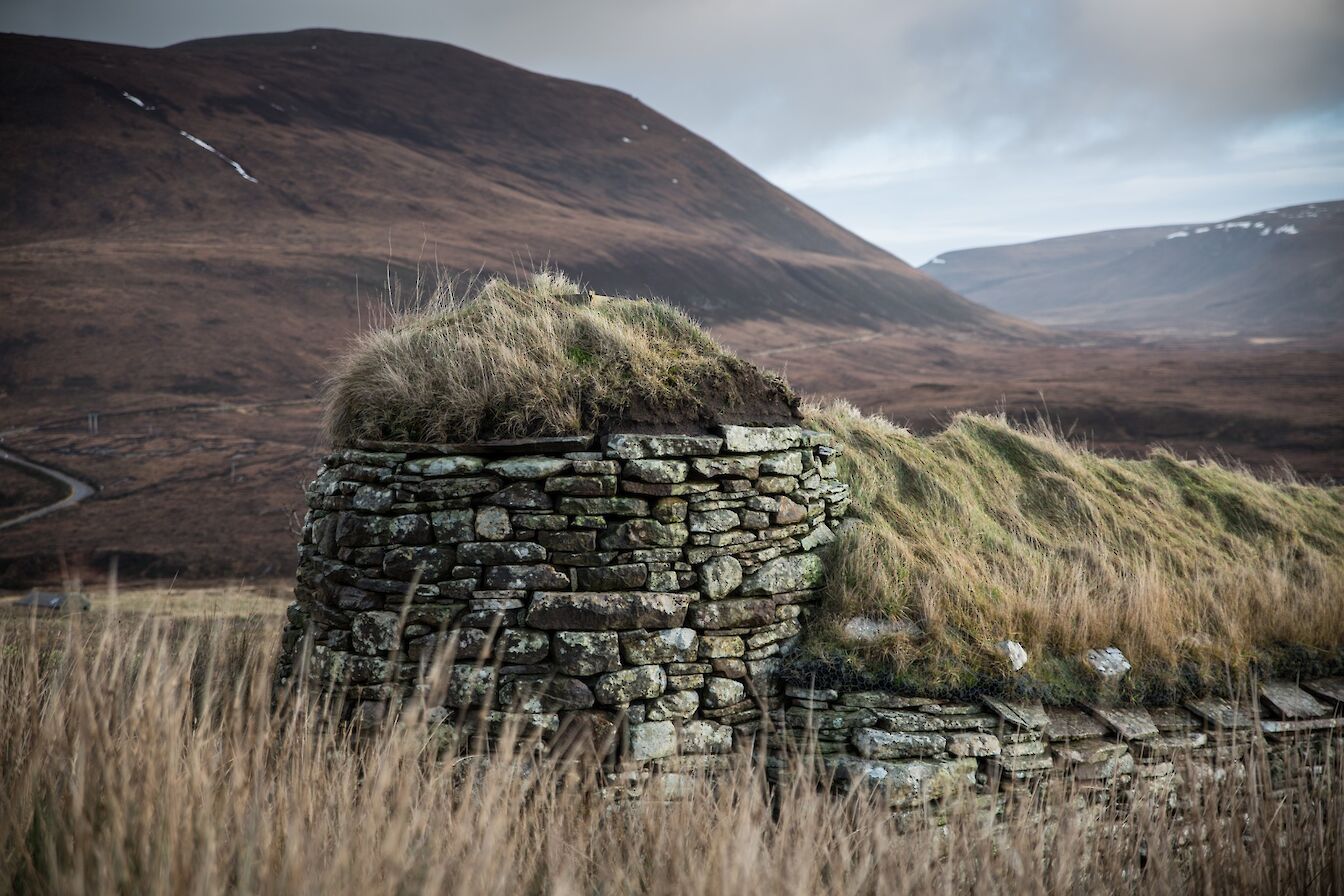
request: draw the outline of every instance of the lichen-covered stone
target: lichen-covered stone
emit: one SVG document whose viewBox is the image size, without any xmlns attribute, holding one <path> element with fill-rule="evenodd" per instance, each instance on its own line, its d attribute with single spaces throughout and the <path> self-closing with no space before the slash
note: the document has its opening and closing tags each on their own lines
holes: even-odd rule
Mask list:
<svg viewBox="0 0 1344 896">
<path fill-rule="evenodd" d="M 611 497 L 617 494 L 617 479 L 613 476 L 556 476 L 546 480 L 544 488 L 546 492 L 570 496 L 589 497 Z"/>
<path fill-rule="evenodd" d="M 1086 662 L 1101 678 L 1113 681 L 1119 680 L 1133 667 L 1118 648 L 1108 647 L 1109 648 L 1089 650 L 1086 655 Z"/>
<path fill-rule="evenodd" d="M 947 738 L 947 750 L 951 755 L 959 757 L 984 757 L 998 755 L 1001 751 L 1000 741 L 993 735 L 985 733 L 959 733 L 951 735 Z"/>
<path fill-rule="evenodd" d="M 653 591 L 676 591 L 683 587 L 682 578 L 683 574 L 673 570 L 651 570 L 646 581 L 646 587 Z"/>
<path fill-rule="evenodd" d="M 641 630 L 623 633 L 620 637 L 622 653 L 626 662 L 632 665 L 641 665 L 671 663 L 687 663 L 698 659 L 699 635 L 693 628 L 672 628 L 652 631 Z"/>
<path fill-rule="evenodd" d="M 706 659 L 741 657 L 745 652 L 745 642 L 740 636 L 724 636 L 705 634 L 700 637 L 699 657 Z"/>
<path fill-rule="evenodd" d="M 478 457 L 463 455 L 451 455 L 425 459 L 409 460 L 401 463 L 401 472 L 406 475 L 411 475 L 429 478 L 472 474 L 480 471 L 484 465 L 482 460 Z"/>
<path fill-rule="evenodd" d="M 736 512 L 725 509 L 700 512 L 693 511 L 689 514 L 688 525 L 690 532 L 704 532 L 711 533 L 729 531 L 740 526 L 740 518 Z"/>
<path fill-rule="evenodd" d="M 503 660 L 506 664 L 536 664 L 546 659 L 550 652 L 550 638 L 545 632 L 520 628 L 511 628 L 502 635 L 501 649 Z"/>
<path fill-rule="evenodd" d="M 649 579 L 648 566 L 642 563 L 635 564 L 614 564 L 580 569 L 576 571 L 578 588 L 587 591 L 616 591 L 642 588 Z"/>
<path fill-rule="evenodd" d="M 629 731 L 629 760 L 636 762 L 642 762 L 669 757 L 677 753 L 677 732 L 674 724 L 669 721 L 656 721 L 632 725 Z"/>
<path fill-rule="evenodd" d="M 513 710 L 532 713 L 587 709 L 594 704 L 594 694 L 587 684 L 575 678 L 564 676 L 556 676 L 547 678 L 534 677 L 511 680 L 500 685 L 499 692 L 500 704 Z"/>
<path fill-rule="evenodd" d="M 646 717 L 648 721 L 686 720 L 695 715 L 700 705 L 699 694 L 693 690 L 678 690 L 652 700 L 648 707 Z"/>
<path fill-rule="evenodd" d="M 813 589 L 822 583 L 825 573 L 824 564 L 820 556 L 814 553 L 801 553 L 776 558 L 766 563 L 757 571 L 744 579 L 740 591 L 744 596 L 775 594 Z"/>
<path fill-rule="evenodd" d="M 476 514 L 471 508 L 451 509 L 432 512 L 430 518 L 432 525 L 434 542 L 441 544 L 452 544 L 473 541 L 475 537 L 474 519 Z"/>
<path fill-rule="evenodd" d="M 408 644 L 408 656 L 413 660 L 430 660 L 441 654 L 449 657 L 452 662 L 459 662 L 475 660 L 487 654 L 490 646 L 491 639 L 489 633 L 482 629 L 469 627 L 441 633 L 432 633 L 417 638 Z"/>
<path fill-rule="evenodd" d="M 570 579 L 568 575 L 552 566 L 544 564 L 534 565 L 504 565 L 491 567 L 485 572 L 484 583 L 486 588 L 492 590 L 546 590 L 567 589 L 570 585 Z"/>
<path fill-rule="evenodd" d="M 688 503 L 684 498 L 676 497 L 662 497 L 655 504 L 653 511 L 653 518 L 657 521 L 663 523 L 677 523 L 686 521 L 688 510 Z"/>
<path fill-rule="evenodd" d="M 741 628 L 771 624 L 774 620 L 774 602 L 768 598 L 723 600 L 712 602 L 695 604 L 691 609 L 689 617 L 690 625 L 695 628 L 711 630 Z"/>
<path fill-rule="evenodd" d="M 390 509 L 395 501 L 396 497 L 393 490 L 372 485 L 364 485 L 357 489 L 351 499 L 351 507 L 356 510 L 360 510 L 381 513 Z"/>
<path fill-rule="evenodd" d="M 686 461 L 653 459 L 634 459 L 626 462 L 623 471 L 624 476 L 643 482 L 654 483 L 679 483 L 686 480 L 689 468 Z"/>
<path fill-rule="evenodd" d="M 852 742 L 861 756 L 870 759 L 900 759 L 931 756 L 944 752 L 947 740 L 941 735 L 930 733 L 891 732 L 873 728 L 859 728 L 852 736 Z"/>
<path fill-rule="evenodd" d="M 731 752 L 733 744 L 733 730 L 730 726 L 706 720 L 686 721 L 680 728 L 679 744 L 681 752 L 691 755 L 706 754 L 719 754 Z"/>
<path fill-rule="evenodd" d="M 471 665 L 454 665 L 447 668 L 444 705 L 456 707 L 482 703 L 494 693 L 495 679 L 494 669 L 488 667 L 478 668 Z"/>
<path fill-rule="evenodd" d="M 574 463 L 571 459 L 541 456 L 524 456 L 497 460 L 486 465 L 487 469 L 508 479 L 517 480 L 538 480 L 566 472 L 572 468 Z"/>
<path fill-rule="evenodd" d="M 691 600 L 687 594 L 646 592 L 554 592 L 535 595 L 528 613 L 529 625 L 541 629 L 553 629 L 613 631 L 647 628 L 680 628 Z"/>
<path fill-rule="evenodd" d="M 802 443 L 802 430 L 791 427 L 750 427 L 730 425 L 718 427 L 723 436 L 723 450 L 736 453 L 760 453 L 786 450 L 799 447 Z"/>
<path fill-rule="evenodd" d="M 547 550 L 537 543 L 512 541 L 506 542 L 497 542 L 492 541 L 461 544 L 457 552 L 458 561 L 463 564 L 480 565 L 518 564 L 545 560 Z"/>
<path fill-rule="evenodd" d="M 634 519 L 619 524 L 601 538 L 601 546 L 606 549 L 625 550 L 653 547 L 678 547 L 685 544 L 688 538 L 687 527 L 679 523 L 661 523 L 652 519 Z"/>
<path fill-rule="evenodd" d="M 364 654 L 374 654 L 386 652 L 399 646 L 400 640 L 399 626 L 400 622 L 400 614 L 386 611 L 370 611 L 357 614 L 353 617 L 351 631 L 351 645 L 356 652 Z"/>
<path fill-rule="evenodd" d="M 627 460 L 635 459 L 686 456 L 708 456 L 718 454 L 723 444 L 723 439 L 710 436 L 625 434 L 615 434 L 608 437 L 605 444 L 608 455 Z"/>
<path fill-rule="evenodd" d="M 512 528 L 508 512 L 502 507 L 490 506 L 481 508 L 476 512 L 474 521 L 475 531 L 478 537 L 485 540 L 500 541 L 507 539 L 512 535 Z"/>
<path fill-rule="evenodd" d="M 690 461 L 691 469 L 699 476 L 706 478 L 730 478 L 755 479 L 759 475 L 761 459 L 755 456 L 722 456 L 710 458 L 697 458 Z"/>
<path fill-rule="evenodd" d="M 706 679 L 704 690 L 703 703 L 706 708 L 715 709 L 736 705 L 746 699 L 746 688 L 741 682 L 721 677 L 714 676 Z"/>
<path fill-rule="evenodd" d="M 716 600 L 726 597 L 739 587 L 743 580 L 743 573 L 740 561 L 731 555 L 725 555 L 708 560 L 698 568 L 699 584 L 700 591 L 707 599 Z"/>
<path fill-rule="evenodd" d="M 649 502 L 642 498 L 624 497 L 580 497 L 564 496 L 557 501 L 556 509 L 562 513 L 580 515 L 631 517 L 645 517 L 649 515 Z"/>
<path fill-rule="evenodd" d="M 426 545 L 390 547 L 383 556 L 382 569 L 384 574 L 395 579 L 409 580 L 418 573 L 422 581 L 433 582 L 447 577 L 455 561 L 455 555 L 452 549 Z"/>
<path fill-rule="evenodd" d="M 800 541 L 800 545 L 804 551 L 812 551 L 830 544 L 836 541 L 836 537 L 833 531 L 824 523 L 819 523 L 806 535 Z"/>
<path fill-rule="evenodd" d="M 617 634 L 613 632 L 591 631 L 558 631 L 552 638 L 555 664 L 559 670 L 569 675 L 588 676 L 615 670 L 620 667 L 620 646 Z"/>
<path fill-rule="evenodd" d="M 804 452 L 796 451 L 772 452 L 761 457 L 759 469 L 761 474 L 795 476 L 803 475 L 805 465 L 803 460 Z"/>
<path fill-rule="evenodd" d="M 594 690 L 597 700 L 605 705 L 616 705 L 627 704 L 635 700 L 650 699 L 663 695 L 667 685 L 667 676 L 664 669 L 656 664 L 622 669 L 603 675 L 597 680 Z"/>
<path fill-rule="evenodd" d="M 523 481 L 514 483 L 499 490 L 485 501 L 489 505 L 518 510 L 549 510 L 553 503 L 552 498 L 532 482 Z"/>
<path fill-rule="evenodd" d="M 775 524 L 780 525 L 790 525 L 803 522 L 807 517 L 807 510 L 805 506 L 793 500 L 786 495 L 782 495 L 774 500 L 776 505 L 775 514 Z"/>
<path fill-rule="evenodd" d="M 343 546 L 358 547 L 373 545 L 421 545 L 430 543 L 431 529 L 428 516 L 418 514 L 410 514 L 394 516 L 380 516 L 344 512 L 339 515 L 335 537 L 337 543 Z"/>
</svg>

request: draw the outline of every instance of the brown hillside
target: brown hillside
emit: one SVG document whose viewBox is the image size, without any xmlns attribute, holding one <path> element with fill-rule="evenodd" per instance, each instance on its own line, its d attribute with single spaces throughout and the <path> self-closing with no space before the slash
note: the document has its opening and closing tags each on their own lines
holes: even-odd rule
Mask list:
<svg viewBox="0 0 1344 896">
<path fill-rule="evenodd" d="M 368 294 L 380 289 L 388 267 L 409 278 L 417 265 L 506 272 L 550 260 L 602 291 L 655 293 L 713 323 L 744 318 L 949 328 L 986 333 L 1025 332 L 1025 327 L 976 306 L 801 204 L 704 140 L 620 92 L 540 75 L 444 44 L 338 31 L 306 31 L 201 41 L 155 50 L 10 35 L 1 39 L 0 138 L 7 150 L 0 188 L 0 273 L 5 303 L 24 311 L 4 332 L 9 347 L 0 382 L 14 396 L 56 388 L 90 399 L 127 390 L 222 395 L 310 385 L 322 375 L 321 352 L 338 344 L 356 326 L 356 277 Z"/>
</svg>

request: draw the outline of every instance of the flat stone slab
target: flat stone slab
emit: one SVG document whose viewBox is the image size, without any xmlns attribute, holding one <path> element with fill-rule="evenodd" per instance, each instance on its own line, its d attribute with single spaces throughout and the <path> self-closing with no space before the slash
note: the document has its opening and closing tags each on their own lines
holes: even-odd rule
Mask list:
<svg viewBox="0 0 1344 896">
<path fill-rule="evenodd" d="M 1033 730 L 1043 730 L 1050 722 L 1041 701 L 1025 702 L 1005 701 L 990 697 L 984 697 L 981 701 L 1008 725 Z"/>
<path fill-rule="evenodd" d="M 1142 708 L 1120 707 L 1090 706 L 1089 709 L 1100 719 L 1112 728 L 1124 740 L 1140 740 L 1157 736 L 1159 732 L 1156 724 L 1146 709 Z"/>
<path fill-rule="evenodd" d="M 1149 712 L 1161 733 L 1192 731 L 1202 727 L 1201 722 L 1187 710 L 1181 707 L 1172 706 L 1164 707 L 1149 707 Z"/>
<path fill-rule="evenodd" d="M 1273 681 L 1262 683 L 1259 688 L 1261 699 L 1267 705 L 1281 718 L 1290 720 L 1321 717 L 1329 714 L 1329 708 L 1317 700 L 1293 682 L 1287 681 Z"/>
<path fill-rule="evenodd" d="M 738 453 L 754 453 L 780 451 L 799 447 L 803 442 L 803 430 L 797 427 L 749 427 L 730 425 L 722 425 L 718 427 L 723 436 L 723 446 L 726 451 Z"/>
<path fill-rule="evenodd" d="M 1185 704 L 1188 709 L 1211 725 L 1223 728 L 1249 728 L 1255 720 L 1251 715 L 1224 698 L 1211 697 L 1198 700 L 1190 701 Z"/>
<path fill-rule="evenodd" d="M 640 628 L 663 629 L 681 627 L 690 603 L 690 595 L 678 593 L 636 592 L 613 593 L 591 592 L 537 592 L 528 611 L 528 623 L 532 628 L 589 631 L 631 630 Z"/>
<path fill-rule="evenodd" d="M 1058 745 L 1053 748 L 1054 755 L 1065 762 L 1075 764 L 1090 764 L 1108 761 L 1126 753 L 1128 749 L 1126 745 L 1113 741 L 1096 738 L 1070 742 L 1066 745 Z"/>
<path fill-rule="evenodd" d="M 1325 718 L 1290 720 L 1271 720 L 1262 722 L 1261 727 L 1265 734 L 1285 734 L 1299 732 L 1330 729 L 1344 727 L 1344 718 L 1338 717 L 1325 717 Z"/>
<path fill-rule="evenodd" d="M 1084 740 L 1100 737 L 1108 733 L 1107 727 L 1091 715 L 1077 709 L 1058 707 L 1052 707 L 1047 713 L 1049 722 L 1045 729 L 1045 737 L 1051 741 L 1061 741 Z"/>
<path fill-rule="evenodd" d="M 1054 761 L 1048 754 L 1024 756 L 1007 756 L 993 757 L 988 760 L 987 770 L 992 777 L 996 773 L 1004 777 L 1016 780 L 1023 780 L 1050 772 L 1054 767 Z"/>
<path fill-rule="evenodd" d="M 717 455 L 723 446 L 723 439 L 715 436 L 669 435 L 620 433 L 608 436 L 604 445 L 608 455 L 630 460 L 667 457 L 706 456 Z"/>
<path fill-rule="evenodd" d="M 1344 677 L 1331 677 L 1304 682 L 1304 688 L 1320 697 L 1339 705 L 1344 705 Z"/>
<path fill-rule="evenodd" d="M 1205 746 L 1208 741 L 1206 733 L 1195 731 L 1180 732 L 1163 734 L 1157 737 L 1138 742 L 1135 747 L 1140 756 L 1147 758 L 1167 758 Z"/>
<path fill-rule="evenodd" d="M 586 450 L 592 446 L 595 437 L 591 434 L 453 443 L 429 443 L 368 440 L 362 439 L 354 441 L 354 447 L 362 451 L 403 453 L 409 455 L 455 454 L 482 455 L 508 455 L 560 453 Z"/>
</svg>

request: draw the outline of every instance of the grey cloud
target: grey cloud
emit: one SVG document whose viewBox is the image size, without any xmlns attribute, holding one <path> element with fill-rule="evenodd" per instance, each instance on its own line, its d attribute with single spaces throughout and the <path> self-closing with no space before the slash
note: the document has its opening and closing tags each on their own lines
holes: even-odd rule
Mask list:
<svg viewBox="0 0 1344 896">
<path fill-rule="evenodd" d="M 895 249 L 925 245 L 951 226 L 946 214 L 973 215 L 977 201 L 997 204 L 982 218 L 1001 222 L 999 233 L 1016 235 L 1014 217 L 1046 195 L 1056 217 L 1030 225 L 1037 231 L 1067 232 L 1083 223 L 1102 227 L 1108 206 L 1119 220 L 1200 218 L 1213 199 L 1195 185 L 1202 171 L 1225 183 L 1223 204 L 1269 196 L 1271 185 L 1293 178 L 1297 193 L 1344 194 L 1340 141 L 1344 136 L 1344 7 L 1339 0 L 941 0 L 930 2 L 883 0 L 690 0 L 676 3 L 621 0 L 442 2 L 431 0 L 234 0 L 228 3 L 175 0 L 11 0 L 0 8 L 0 29 L 152 45 L 204 36 L 320 26 L 398 34 L 455 43 L 528 68 L 616 87 L 702 134 L 846 224 Z M 1095 196 L 1153 172 L 1171 172 L 1172 189 L 1187 189 L 1190 202 L 1096 203 Z M 1070 195 L 1085 197 L 1095 211 L 1087 216 L 1066 214 Z M 884 221 L 928 219 L 926 237 Z M 1248 178 L 1244 189 L 1234 188 L 1239 170 Z"/>
</svg>

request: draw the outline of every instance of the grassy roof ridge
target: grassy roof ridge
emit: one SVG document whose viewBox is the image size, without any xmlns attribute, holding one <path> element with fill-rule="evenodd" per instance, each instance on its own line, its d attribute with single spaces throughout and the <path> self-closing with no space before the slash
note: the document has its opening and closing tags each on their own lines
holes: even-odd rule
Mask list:
<svg viewBox="0 0 1344 896">
<path fill-rule="evenodd" d="M 1132 698 L 1216 690 L 1235 675 L 1280 668 L 1316 655 L 1336 664 L 1344 646 L 1344 489 L 1265 479 L 1215 462 L 1183 460 L 1162 448 L 1137 461 L 1104 457 L 1070 443 L 1044 427 L 1018 427 L 1003 418 L 963 412 L 938 434 L 922 438 L 843 403 L 807 409 L 807 425 L 833 433 L 845 448 L 839 474 L 854 487 L 853 515 L 862 522 L 843 534 L 831 558 L 827 597 L 809 633 L 811 656 L 840 661 L 849 670 L 949 693 L 990 688 L 1079 700 L 1096 692 L 1081 659 L 1087 649 L 1118 646 L 1135 665 L 1124 686 Z M 923 638 L 897 632 L 867 643 L 845 637 L 844 624 L 855 616 L 905 620 L 923 630 Z M 1025 669 L 1014 674 L 992 646 L 1004 638 L 1020 641 L 1033 657 Z"/>
<path fill-rule="evenodd" d="M 653 422 L 750 422 L 792 412 L 798 401 L 782 377 L 759 369 L 723 348 L 685 313 L 660 301 L 589 296 L 558 272 L 544 271 L 519 284 L 493 277 L 465 296 L 456 295 L 448 281 L 442 281 L 430 298 L 411 311 L 393 314 L 387 325 L 363 334 L 338 364 L 325 389 L 325 431 L 332 445 L 346 445 L 360 439 L 419 442 L 461 442 L 487 439 L 565 435 L 601 429 L 605 423 L 633 414 Z"/>
</svg>

